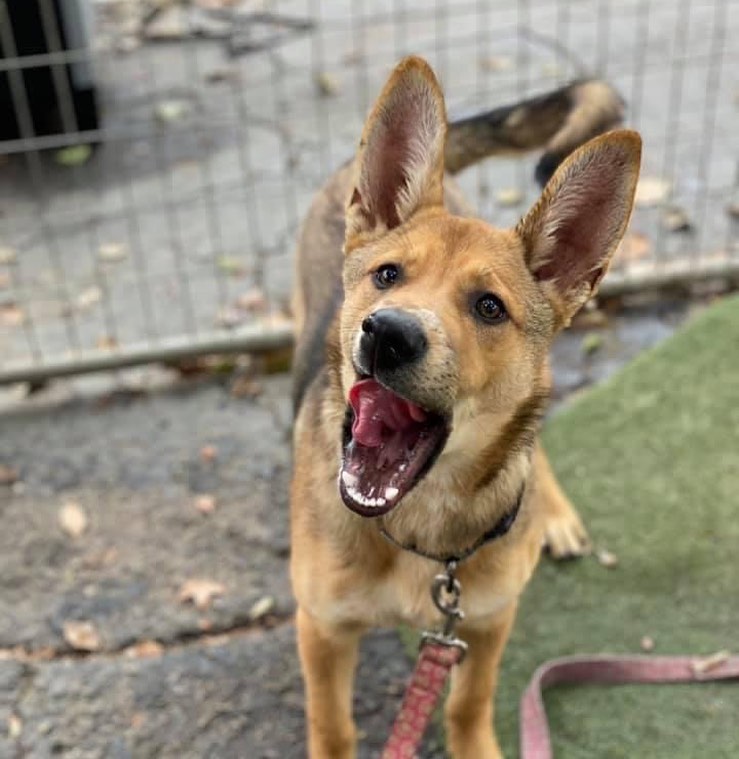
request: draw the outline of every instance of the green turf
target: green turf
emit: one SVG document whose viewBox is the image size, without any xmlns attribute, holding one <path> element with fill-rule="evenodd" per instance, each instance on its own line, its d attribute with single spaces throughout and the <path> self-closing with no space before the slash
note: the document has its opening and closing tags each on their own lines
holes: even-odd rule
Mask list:
<svg viewBox="0 0 739 759">
<path fill-rule="evenodd" d="M 655 654 L 711 653 L 721 649 L 739 650 L 739 299 L 731 297 L 706 311 L 675 337 L 636 360 L 612 380 L 594 389 L 550 420 L 543 436 L 558 476 L 585 519 L 596 545 L 608 548 L 620 558 L 616 569 L 603 568 L 594 558 L 563 564 L 543 560 L 523 599 L 515 630 L 505 655 L 498 698 L 496 724 L 506 757 L 518 756 L 518 700 L 536 665 L 550 658 L 574 653 L 639 652 L 643 635 L 655 639 Z M 620 757 L 739 757 L 739 685 L 571 687 L 553 689 L 546 698 L 556 757 L 564 759 Z"/>
</svg>

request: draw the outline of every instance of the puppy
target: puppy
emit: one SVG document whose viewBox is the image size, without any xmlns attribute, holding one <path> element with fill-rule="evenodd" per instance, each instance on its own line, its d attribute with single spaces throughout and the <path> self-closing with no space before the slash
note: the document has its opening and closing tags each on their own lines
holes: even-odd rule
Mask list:
<svg viewBox="0 0 739 759">
<path fill-rule="evenodd" d="M 296 600 L 299 650 L 306 689 L 309 754 L 314 758 L 355 756 L 356 733 L 351 714 L 353 676 L 361 633 L 373 626 L 439 627 L 439 615 L 430 598 L 431 581 L 441 566 L 433 557 L 459 556 L 480 545 L 458 568 L 465 618 L 457 633 L 468 645 L 467 657 L 455 670 L 445 712 L 449 750 L 454 757 L 476 759 L 501 756 L 493 729 L 493 698 L 501 656 L 515 618 L 517 602 L 546 544 L 557 557 L 585 552 L 589 541 L 580 519 L 556 482 L 536 435 L 550 392 L 549 349 L 555 336 L 596 291 L 629 220 L 640 163 L 641 140 L 634 131 L 613 131 L 593 139 L 563 160 L 537 202 L 514 229 L 499 229 L 471 216 L 459 191 L 445 174 L 446 163 L 463 148 L 463 140 L 449 135 L 443 93 L 426 62 L 411 56 L 397 65 L 367 120 L 354 164 L 338 171 L 315 200 L 303 228 L 298 247 L 295 305 L 297 326 L 294 470 L 291 494 L 291 577 Z M 584 135 L 610 123 L 591 108 Z"/>
</svg>

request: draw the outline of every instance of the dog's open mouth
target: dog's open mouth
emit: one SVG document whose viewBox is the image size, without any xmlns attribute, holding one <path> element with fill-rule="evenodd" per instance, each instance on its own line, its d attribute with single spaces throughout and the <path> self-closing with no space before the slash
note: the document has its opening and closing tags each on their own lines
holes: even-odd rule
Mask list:
<svg viewBox="0 0 739 759">
<path fill-rule="evenodd" d="M 345 504 L 353 511 L 363 516 L 380 516 L 390 511 L 430 468 L 441 451 L 449 434 L 449 425 L 444 417 L 430 412 L 396 394 L 373 379 L 361 379 L 352 386 L 349 396 L 350 412 L 348 416 L 343 458 L 340 476 L 340 493 Z"/>
</svg>

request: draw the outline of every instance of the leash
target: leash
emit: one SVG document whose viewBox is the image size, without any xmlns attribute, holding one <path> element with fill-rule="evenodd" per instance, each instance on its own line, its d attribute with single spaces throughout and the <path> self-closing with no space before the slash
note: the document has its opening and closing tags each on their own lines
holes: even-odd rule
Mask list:
<svg viewBox="0 0 739 759">
<path fill-rule="evenodd" d="M 520 759 L 552 759 L 551 739 L 542 694 L 544 689 L 560 684 L 583 684 L 590 683 L 613 684 L 636 683 L 659 683 L 663 684 L 739 680 L 739 656 L 730 656 L 725 651 L 706 658 L 682 656 L 583 656 L 564 657 L 546 662 L 537 669 L 521 699 L 520 708 Z"/>
<path fill-rule="evenodd" d="M 458 554 L 450 556 L 439 556 L 422 550 L 414 544 L 404 544 L 397 541 L 383 526 L 379 529 L 384 538 L 398 548 L 440 563 L 444 566 L 444 572 L 435 576 L 431 586 L 431 595 L 434 605 L 442 614 L 444 621 L 441 631 L 422 633 L 418 659 L 406 689 L 402 703 L 381 756 L 382 759 L 414 759 L 418 748 L 453 667 L 462 661 L 467 649 L 466 643 L 454 635 L 455 625 L 465 617 L 459 606 L 462 586 L 456 576 L 457 565 L 484 545 L 506 534 L 511 528 L 520 510 L 525 490 L 525 482 L 512 508 L 473 544 Z"/>
<path fill-rule="evenodd" d="M 421 639 L 419 656 L 404 695 L 403 701 L 382 754 L 382 759 L 415 759 L 417 748 L 421 741 L 453 666 L 462 662 L 467 648 L 466 643 L 453 635 L 456 623 L 465 617 L 458 605 L 462 587 L 456 578 L 457 560 L 451 560 L 446 564 L 445 572 L 436 576 L 432 583 L 431 593 L 434 604 L 445 617 L 444 625 L 440 632 L 423 632 Z"/>
</svg>

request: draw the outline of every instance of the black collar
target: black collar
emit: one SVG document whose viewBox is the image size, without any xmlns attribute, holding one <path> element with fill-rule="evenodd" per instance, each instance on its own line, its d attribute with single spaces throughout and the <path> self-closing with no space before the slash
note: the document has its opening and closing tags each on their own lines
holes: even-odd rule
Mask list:
<svg viewBox="0 0 739 759">
<path fill-rule="evenodd" d="M 394 539 L 384 527 L 380 527 L 380 532 L 387 540 L 398 548 L 418 555 L 425 558 L 447 565 L 451 563 L 457 564 L 466 559 L 486 544 L 507 534 L 513 525 L 521 507 L 526 488 L 526 482 L 524 482 L 512 507 L 488 530 L 470 546 L 459 553 L 445 556 L 431 553 L 418 548 L 415 543 L 403 544 Z"/>
</svg>

